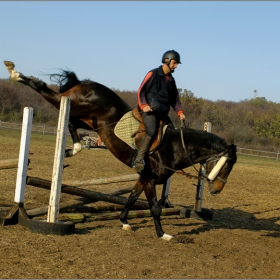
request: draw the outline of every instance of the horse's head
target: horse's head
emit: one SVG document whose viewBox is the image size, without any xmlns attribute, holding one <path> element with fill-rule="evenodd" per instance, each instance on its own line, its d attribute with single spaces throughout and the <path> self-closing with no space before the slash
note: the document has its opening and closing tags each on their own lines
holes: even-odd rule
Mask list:
<svg viewBox="0 0 280 280">
<path fill-rule="evenodd" d="M 208 179 L 209 185 L 209 191 L 211 195 L 216 195 L 220 193 L 223 189 L 227 181 L 227 179 L 237 159 L 236 152 L 236 146 L 232 144 L 228 147 L 228 151 L 227 151 L 224 156 L 219 156 L 216 160 L 212 160 L 206 163 L 206 175 Z"/>
</svg>

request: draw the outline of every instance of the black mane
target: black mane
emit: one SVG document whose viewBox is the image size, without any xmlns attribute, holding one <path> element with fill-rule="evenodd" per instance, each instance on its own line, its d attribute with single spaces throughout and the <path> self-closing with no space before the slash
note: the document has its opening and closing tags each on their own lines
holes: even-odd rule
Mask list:
<svg viewBox="0 0 280 280">
<path fill-rule="evenodd" d="M 63 72 L 60 74 L 52 74 L 50 75 L 50 79 L 58 84 L 59 88 L 59 93 L 63 93 L 69 90 L 73 87 L 79 84 L 84 83 L 88 83 L 92 82 L 88 79 L 87 79 L 80 81 L 77 77 L 77 76 L 74 72 L 65 70 L 60 70 Z"/>
</svg>

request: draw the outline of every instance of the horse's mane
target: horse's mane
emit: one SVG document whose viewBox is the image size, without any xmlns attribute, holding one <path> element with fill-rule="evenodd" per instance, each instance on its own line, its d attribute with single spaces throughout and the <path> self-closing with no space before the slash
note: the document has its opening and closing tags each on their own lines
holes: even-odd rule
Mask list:
<svg viewBox="0 0 280 280">
<path fill-rule="evenodd" d="M 82 83 L 90 83 L 92 82 L 88 79 L 87 79 L 81 81 L 79 80 L 74 72 L 65 70 L 60 70 L 63 72 L 59 74 L 52 74 L 50 75 L 50 79 L 58 84 L 59 88 L 59 93 L 63 93 L 75 86 Z"/>
<path fill-rule="evenodd" d="M 212 133 L 210 134 L 211 144 L 211 148 L 218 151 L 221 150 L 225 150 L 223 149 L 228 148 L 229 144 L 222 138 Z"/>
<path fill-rule="evenodd" d="M 190 139 L 193 139 L 196 143 L 196 137 L 199 135 L 204 135 L 205 137 L 206 138 L 203 137 L 207 143 L 206 144 L 210 150 L 211 149 L 218 151 L 221 151 L 226 149 L 229 145 L 224 139 L 212 133 L 207 132 L 202 130 L 199 130 L 191 128 L 185 128 L 184 130 L 187 134 Z"/>
</svg>

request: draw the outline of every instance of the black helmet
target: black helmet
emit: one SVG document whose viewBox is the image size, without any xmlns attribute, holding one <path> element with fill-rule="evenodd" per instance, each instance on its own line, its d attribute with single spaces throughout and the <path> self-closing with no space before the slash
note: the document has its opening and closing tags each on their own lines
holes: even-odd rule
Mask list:
<svg viewBox="0 0 280 280">
<path fill-rule="evenodd" d="M 168 50 L 170 51 L 167 51 L 163 54 L 162 59 L 162 63 L 166 63 L 168 65 L 169 65 L 169 64 L 172 59 L 178 62 L 178 63 L 182 63 L 180 61 L 180 57 L 179 53 L 173 50 Z M 170 59 L 166 62 L 165 61 L 166 58 Z"/>
</svg>

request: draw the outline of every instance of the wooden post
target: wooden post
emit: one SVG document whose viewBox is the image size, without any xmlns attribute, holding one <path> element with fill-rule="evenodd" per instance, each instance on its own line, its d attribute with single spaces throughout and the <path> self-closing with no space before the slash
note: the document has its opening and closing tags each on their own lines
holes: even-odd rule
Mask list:
<svg viewBox="0 0 280 280">
<path fill-rule="evenodd" d="M 200 180 L 198 180 L 197 190 L 196 195 L 195 205 L 194 210 L 197 212 L 201 212 L 202 206 L 203 195 L 204 187 L 204 179 Z M 210 122 L 205 122 L 204 125 L 204 131 L 211 132 L 211 130 L 212 126 Z M 200 166 L 199 175 L 205 175 L 206 171 L 206 166 L 205 164 L 201 164 Z"/>
<path fill-rule="evenodd" d="M 98 200 L 117 204 L 124 205 L 127 203 L 127 198 L 121 196 L 111 195 L 99 192 L 84 189 L 73 186 L 62 184 L 61 192 L 77 196 L 79 196 L 87 198 L 94 200 Z M 52 188 L 51 187 L 51 182 L 47 180 L 34 177 L 28 176 L 26 184 L 41 188 L 48 189 Z M 134 204 L 135 207 L 141 207 L 141 209 L 148 209 L 148 203 L 137 200 Z"/>
<path fill-rule="evenodd" d="M 55 152 L 53 169 L 52 178 L 52 182 L 50 196 L 49 207 L 48 211 L 47 222 L 51 222 L 53 223 L 58 222 L 60 197 L 62 180 L 63 165 L 66 145 L 67 133 L 68 124 L 70 108 L 70 99 L 63 96 L 61 99 L 58 124 L 57 130 L 57 134 Z"/>
<path fill-rule="evenodd" d="M 90 198 L 81 197 L 81 198 L 70 200 L 65 202 L 61 202 L 59 208 L 60 206 L 60 211 L 63 209 L 70 207 L 73 208 L 86 204 L 87 204 L 99 201 L 98 200 L 88 199 Z M 29 216 L 34 216 L 32 217 L 44 215 L 48 213 L 48 206 L 43 206 L 43 207 L 32 209 L 26 211 Z M 134 186 L 124 189 L 115 191 L 110 195 L 115 195 L 113 196 L 125 194 L 132 191 L 132 190 Z"/>
<path fill-rule="evenodd" d="M 61 214 L 60 216 L 60 220 L 71 221 L 75 223 L 88 222 L 97 221 L 101 221 L 119 219 L 120 215 L 121 212 L 117 211 L 118 212 L 113 212 L 99 215 L 93 214 L 70 213 Z M 150 210 L 130 210 L 127 217 L 128 219 L 137 218 L 151 217 L 151 213 Z M 179 215 L 180 213 L 180 209 L 172 208 L 163 208 L 161 214 L 161 216 Z"/>
<path fill-rule="evenodd" d="M 22 130 L 20 146 L 19 158 L 18 163 L 18 167 L 16 183 L 15 198 L 15 203 L 22 204 L 23 204 L 24 200 L 25 189 L 26 183 L 26 176 L 28 164 L 28 159 L 30 143 L 31 133 L 32 129 L 33 115 L 33 108 L 25 107 L 24 110 L 22 126 Z"/>
<path fill-rule="evenodd" d="M 125 175 L 109 178 L 103 178 L 87 180 L 81 181 L 82 180 L 74 181 L 64 181 L 63 184 L 75 186 L 83 186 L 88 185 L 86 186 L 93 185 L 108 184 L 122 182 L 134 181 L 139 179 L 139 175 L 137 174 L 128 174 L 130 175 Z"/>
<path fill-rule="evenodd" d="M 17 168 L 18 166 L 18 159 L 9 159 L 5 160 L 1 160 L 0 163 L 0 169 L 6 169 Z"/>
</svg>

